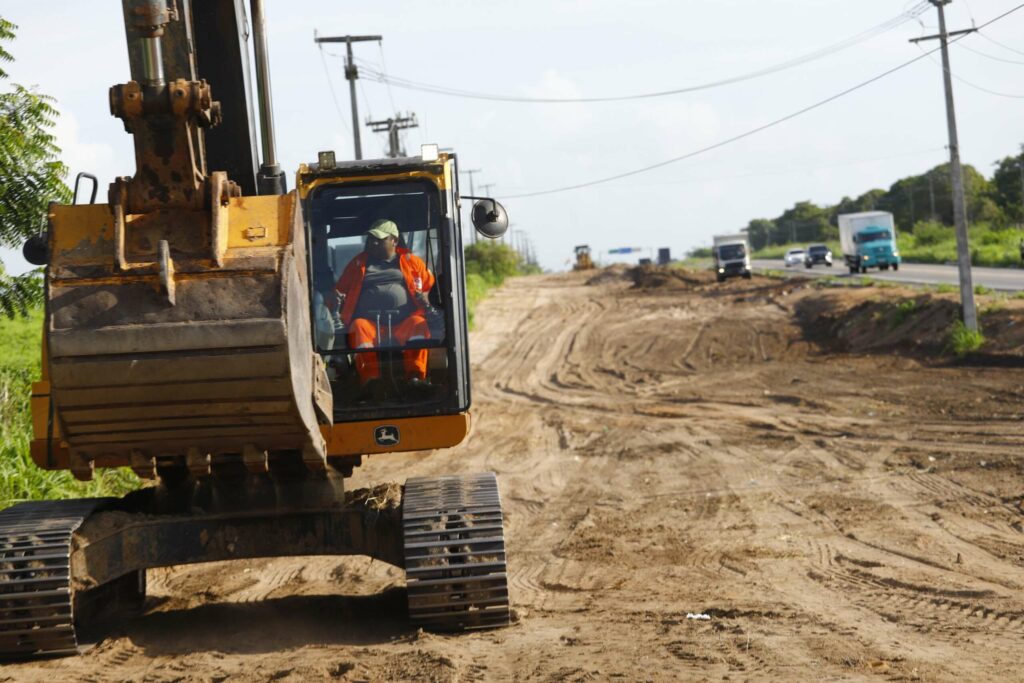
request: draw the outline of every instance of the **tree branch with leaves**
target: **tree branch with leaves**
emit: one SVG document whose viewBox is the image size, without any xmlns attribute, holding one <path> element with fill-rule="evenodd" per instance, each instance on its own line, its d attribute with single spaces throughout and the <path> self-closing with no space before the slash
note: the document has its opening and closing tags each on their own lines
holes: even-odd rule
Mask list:
<svg viewBox="0 0 1024 683">
<path fill-rule="evenodd" d="M 50 201 L 65 202 L 70 201 L 70 191 L 63 181 L 68 170 L 58 157 L 60 151 L 52 131 L 58 115 L 53 98 L 17 84 L 12 84 L 0 94 L 0 246 L 20 249 L 24 240 L 42 230 Z M 42 303 L 44 293 L 40 270 L 17 276 L 9 275 L 0 263 L 0 312 L 10 317 L 21 314 Z M 16 25 L 0 17 L 0 84 L 5 84 L 9 76 L 3 66 L 14 61 L 6 46 L 15 39 Z"/>
</svg>

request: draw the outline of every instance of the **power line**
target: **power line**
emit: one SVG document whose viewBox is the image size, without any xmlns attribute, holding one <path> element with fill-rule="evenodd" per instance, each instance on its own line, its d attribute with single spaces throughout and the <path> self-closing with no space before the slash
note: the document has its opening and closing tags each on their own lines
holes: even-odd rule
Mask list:
<svg viewBox="0 0 1024 683">
<path fill-rule="evenodd" d="M 350 129 L 351 127 L 348 122 L 348 120 L 344 115 L 331 79 L 330 73 L 322 46 L 320 50 L 322 61 L 332 97 L 338 114 L 345 127 Z"/>
<path fill-rule="evenodd" d="M 1020 55 L 1024 55 L 1024 51 L 1021 51 L 997 41 L 986 34 L 981 32 L 978 28 L 977 33 L 978 35 L 992 43 L 1002 48 L 1010 51 Z"/>
<path fill-rule="evenodd" d="M 506 195 L 503 199 L 515 199 L 546 195 L 579 189 L 637 175 L 689 159 L 739 141 L 780 125 L 859 90 L 928 57 L 942 48 L 935 48 L 856 85 L 785 116 L 740 134 L 688 153 L 634 170 L 595 180 L 547 190 L 513 195 Z M 1023 8 L 1024 4 L 1020 4 L 978 28 L 984 28 Z M 961 35 L 950 42 L 957 42 L 965 36 Z"/>
<path fill-rule="evenodd" d="M 959 82 L 977 90 L 992 95 L 1006 98 L 1017 99 L 1024 99 L 1024 95 L 1012 94 L 998 92 L 976 84 L 954 73 L 950 72 L 950 76 Z M 923 56 L 928 56 L 930 61 L 938 66 L 941 66 L 931 57 L 930 53 Z"/>
<path fill-rule="evenodd" d="M 870 158 L 851 159 L 830 163 L 807 166 L 785 167 L 776 167 L 745 173 L 715 176 L 685 177 L 669 179 L 660 182 L 646 183 L 642 187 L 654 187 L 662 185 L 676 186 L 688 183 L 717 182 L 753 178 L 776 177 L 836 168 L 846 167 L 921 156 L 945 151 L 947 147 L 943 146 L 902 153 Z M 618 189 L 634 189 L 640 186 L 619 184 L 614 187 Z"/>
<path fill-rule="evenodd" d="M 965 44 L 959 44 L 960 48 L 994 61 L 1011 64 L 1024 65 L 1024 61 L 1008 59 L 994 56 L 972 48 Z"/>
<path fill-rule="evenodd" d="M 783 71 L 827 56 L 855 45 L 892 30 L 916 18 L 929 8 L 928 2 L 920 1 L 912 8 L 883 23 L 836 43 L 775 65 L 736 76 L 697 85 L 639 94 L 598 97 L 558 98 L 530 97 L 478 92 L 431 84 L 388 75 L 381 71 L 370 70 L 369 77 L 380 82 L 402 88 L 449 96 L 483 100 L 528 103 L 591 103 L 623 101 L 663 97 L 705 90 L 745 81 Z"/>
</svg>

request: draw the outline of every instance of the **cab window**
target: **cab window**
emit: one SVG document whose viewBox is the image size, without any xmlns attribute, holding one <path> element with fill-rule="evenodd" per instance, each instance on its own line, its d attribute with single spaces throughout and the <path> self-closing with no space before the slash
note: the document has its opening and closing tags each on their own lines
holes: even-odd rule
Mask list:
<svg viewBox="0 0 1024 683">
<path fill-rule="evenodd" d="M 434 185 L 420 181 L 389 183 L 327 185 L 314 190 L 307 202 L 312 273 L 314 345 L 325 361 L 334 397 L 336 413 L 378 411 L 383 407 L 421 406 L 446 400 L 449 393 L 448 323 L 452 317 L 444 309 L 443 282 L 447 282 L 441 250 L 439 193 Z M 381 221 L 388 221 L 398 228 L 398 238 L 368 236 L 369 229 Z M 390 242 L 391 257 L 387 256 L 385 242 Z"/>
</svg>

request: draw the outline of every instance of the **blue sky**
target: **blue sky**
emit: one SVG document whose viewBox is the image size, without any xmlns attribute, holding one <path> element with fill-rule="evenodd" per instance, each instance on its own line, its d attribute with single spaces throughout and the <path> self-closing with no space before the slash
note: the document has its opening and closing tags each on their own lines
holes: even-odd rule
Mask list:
<svg viewBox="0 0 1024 683">
<path fill-rule="evenodd" d="M 347 159 L 352 153 L 348 95 L 338 46 L 322 54 L 312 34 L 382 34 L 385 42 L 357 45 L 356 57 L 372 68 L 406 79 L 468 90 L 532 97 L 590 97 L 658 91 L 732 77 L 792 59 L 858 34 L 915 6 L 918 2 L 811 0 L 620 1 L 600 0 L 435 1 L 428 3 L 334 0 L 266 0 L 276 117 L 281 163 L 291 172 L 326 148 Z M 515 228 L 529 234 L 545 268 L 563 269 L 575 243 L 590 243 L 597 254 L 619 246 L 671 247 L 675 254 L 710 242 L 712 234 L 737 231 L 752 218 L 774 216 L 801 199 L 827 204 L 944 162 L 947 142 L 940 69 L 936 60 L 923 60 L 864 89 L 782 125 L 723 148 L 659 170 L 583 190 L 505 202 Z M 456 149 L 464 168 L 481 168 L 476 184 L 493 183 L 493 195 L 502 197 L 583 182 L 653 164 L 733 136 L 810 105 L 921 54 L 907 39 L 935 31 L 936 13 L 931 8 L 919 18 L 847 49 L 792 69 L 719 88 L 669 97 L 600 104 L 527 104 L 462 99 L 392 87 L 364 78 L 359 85 L 360 118 L 383 118 L 397 110 L 416 112 L 422 126 L 405 136 L 410 152 L 426 141 Z M 29 2 L 0 0 L 0 14 L 19 25 L 10 79 L 56 97 L 62 116 L 57 133 L 72 173 L 85 169 L 100 176 L 102 190 L 114 176 L 134 172 L 131 140 L 106 108 L 107 87 L 129 78 L 119 0 Z M 963 159 L 989 176 L 994 161 L 1015 151 L 1024 138 L 1024 98 L 999 97 L 957 80 L 955 87 Z M 1023 10 L 952 47 L 953 73 L 977 87 L 1024 97 L 1024 56 L 990 41 L 1024 50 Z M 1018 5 L 1018 0 L 957 0 L 946 8 L 950 29 L 979 24 Z M 383 154 L 385 139 L 362 128 L 364 156 Z M 19 259 L 6 256 L 13 271 Z"/>
</svg>

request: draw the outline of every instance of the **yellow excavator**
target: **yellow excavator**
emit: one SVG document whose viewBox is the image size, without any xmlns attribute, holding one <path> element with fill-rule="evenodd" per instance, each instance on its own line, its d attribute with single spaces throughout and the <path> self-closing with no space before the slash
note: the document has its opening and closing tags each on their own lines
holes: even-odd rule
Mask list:
<svg viewBox="0 0 1024 683">
<path fill-rule="evenodd" d="M 122 0 L 132 79 L 110 89 L 110 109 L 135 139 L 136 174 L 113 181 L 106 204 L 95 203 L 95 177 L 89 202 L 50 206 L 47 231 L 25 244 L 26 257 L 45 267 L 46 300 L 42 380 L 33 386 L 31 455 L 37 466 L 90 480 L 96 468 L 128 467 L 150 483 L 122 498 L 28 502 L 0 511 L 0 658 L 24 658 L 77 653 L 107 613 L 142 605 L 148 568 L 234 559 L 310 555 L 367 555 L 406 569 L 410 620 L 416 625 L 450 631 L 507 625 L 509 610 L 501 504 L 495 474 L 410 479 L 401 487 L 346 493 L 344 481 L 367 455 L 453 447 L 469 433 L 470 380 L 457 156 L 427 144 L 416 157 L 344 161 L 327 151 L 298 169 L 295 190 L 287 191 L 275 147 L 262 0 L 250 0 L 257 97 L 249 91 L 249 18 L 242 0 Z M 406 285 L 409 303 L 368 311 L 359 298 L 356 321 L 339 315 L 339 281 L 367 249 L 367 231 L 386 220 L 400 227 L 397 249 L 424 264 L 431 276 Z M 472 223 L 484 237 L 499 237 L 508 227 L 503 207 L 493 199 L 473 197 Z M 397 333 L 412 304 L 424 318 L 419 335 Z M 355 340 L 353 322 L 372 331 Z"/>
</svg>

